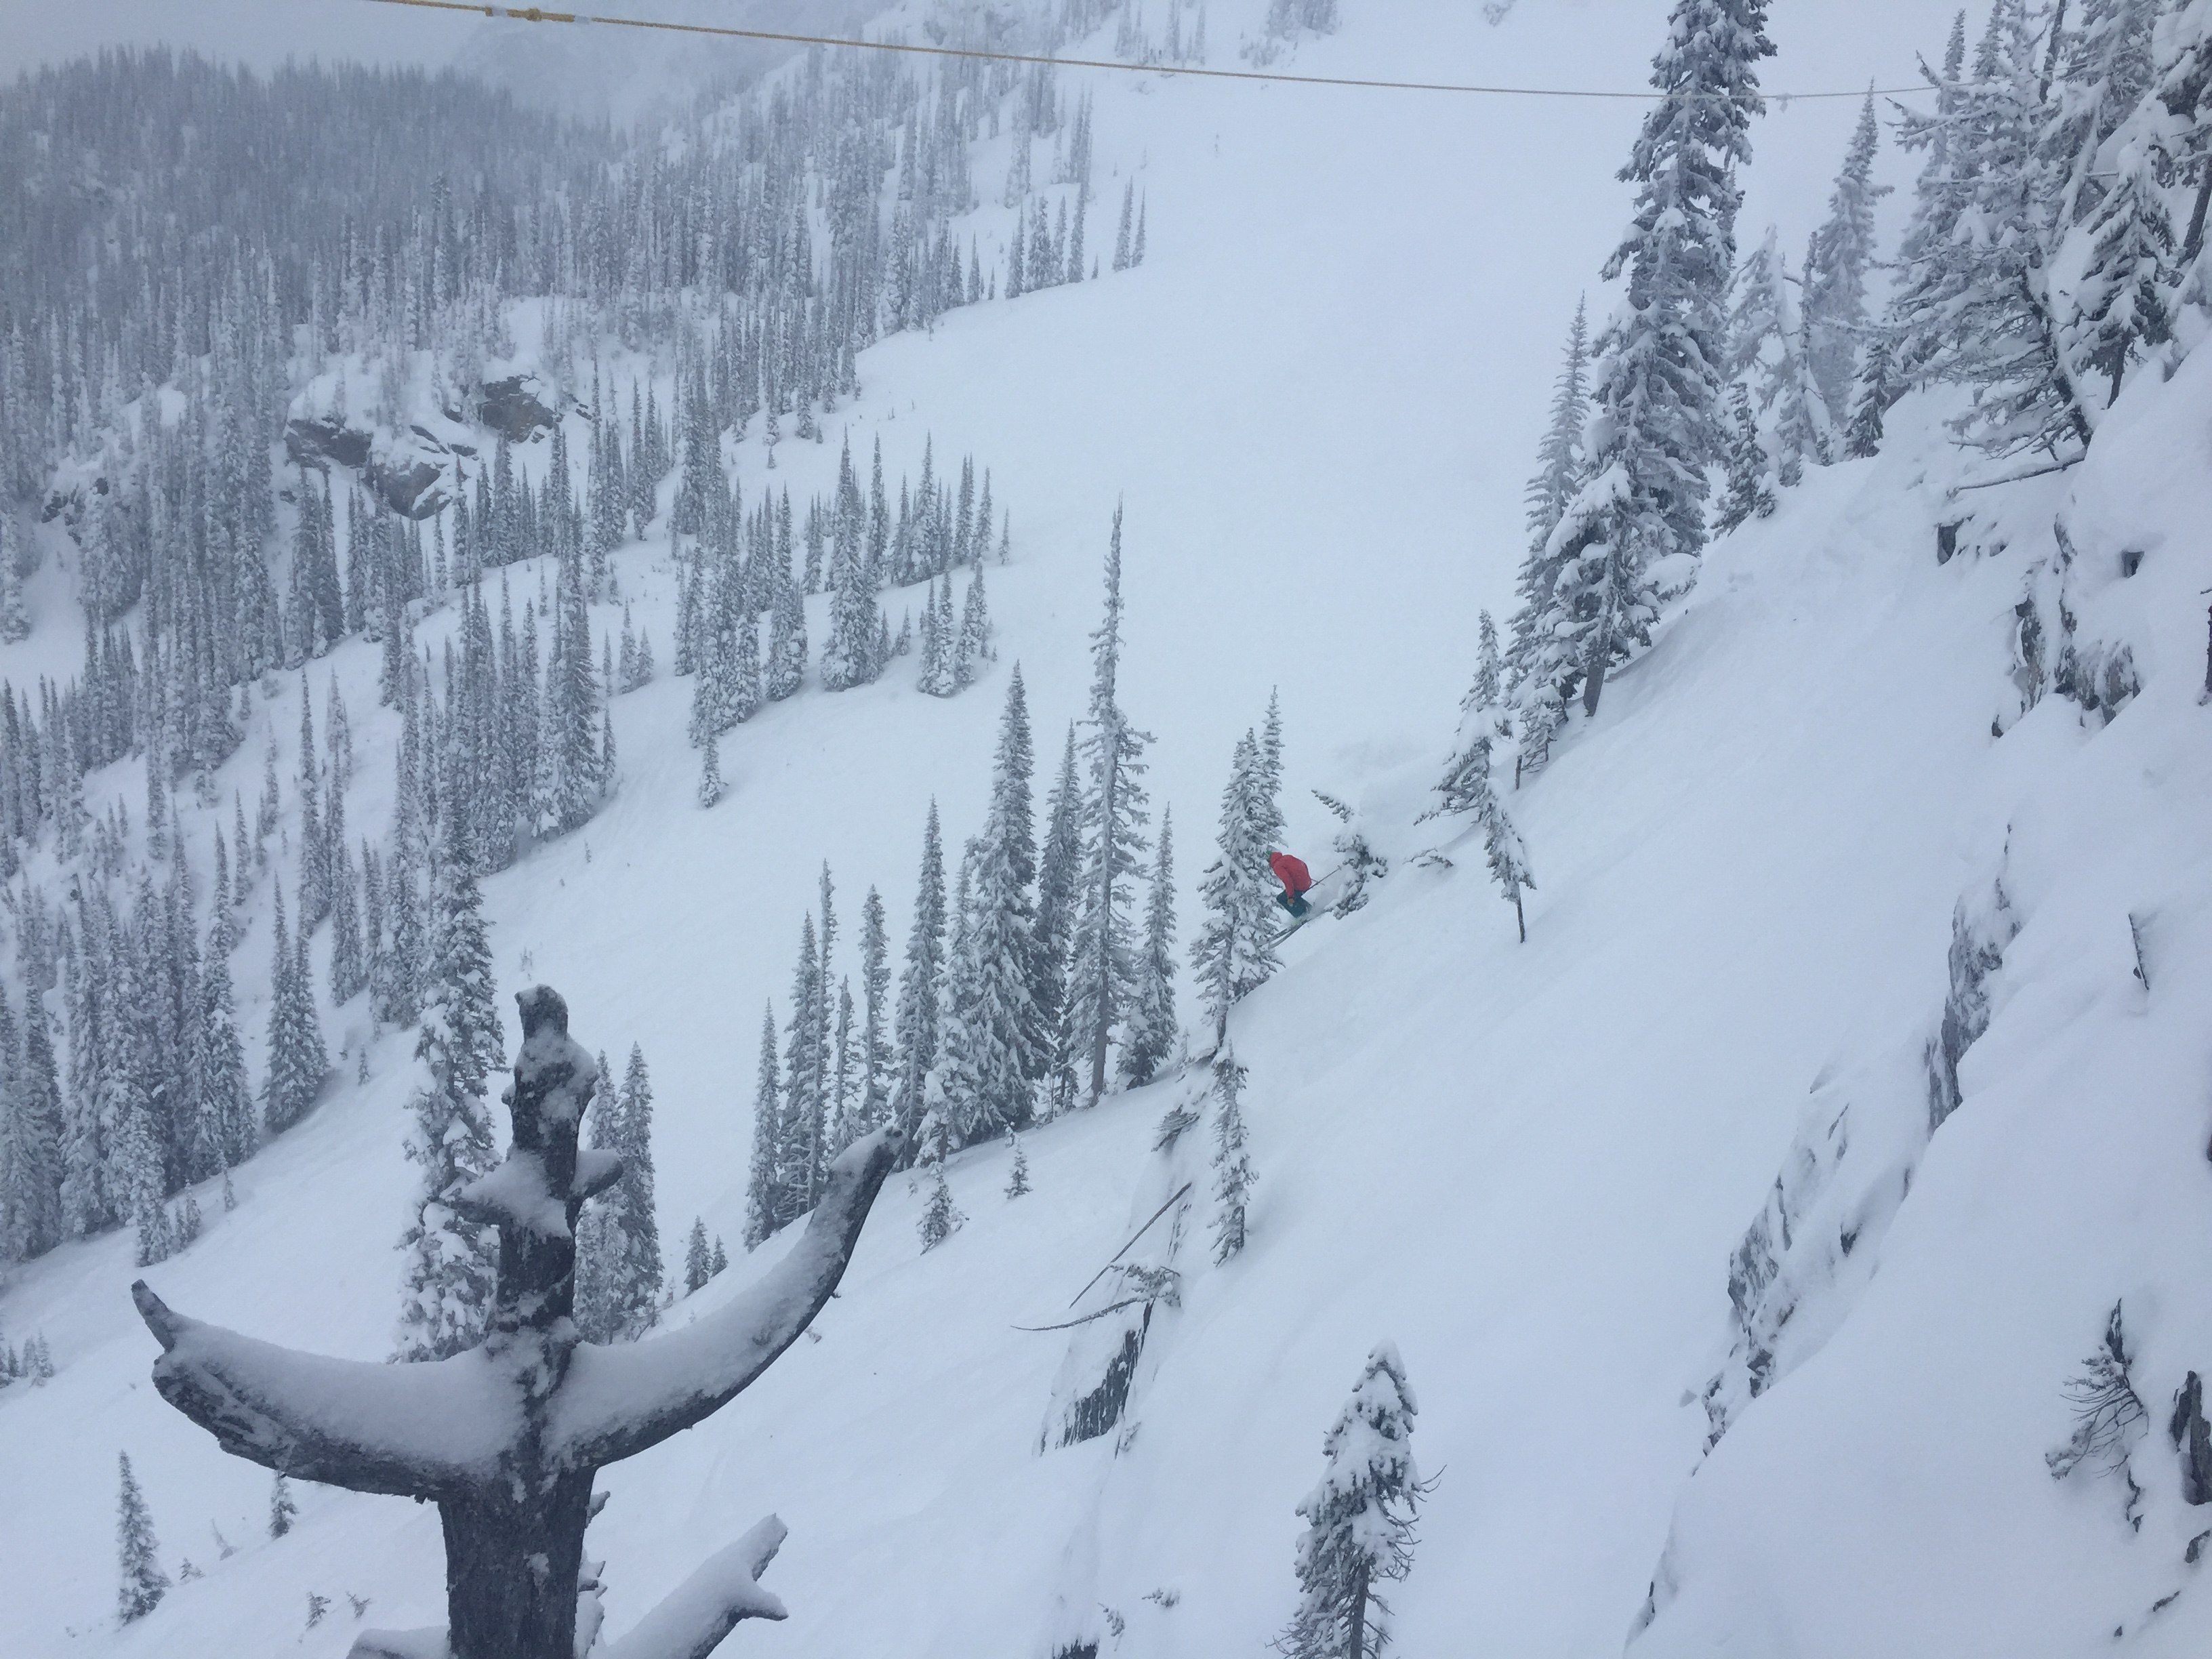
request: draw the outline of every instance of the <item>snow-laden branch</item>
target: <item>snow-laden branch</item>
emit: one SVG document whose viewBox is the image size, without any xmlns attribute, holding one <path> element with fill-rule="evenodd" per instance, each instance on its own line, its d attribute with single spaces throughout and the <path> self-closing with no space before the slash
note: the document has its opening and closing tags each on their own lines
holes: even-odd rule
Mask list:
<svg viewBox="0 0 2212 1659">
<path fill-rule="evenodd" d="M 903 1144 L 896 1131 L 885 1129 L 857 1142 L 830 1165 L 822 1197 L 802 1236 L 781 1263 L 725 1308 L 674 1334 L 633 1344 L 579 1346 L 551 1409 L 547 1443 L 550 1458 L 568 1468 L 599 1467 L 624 1459 L 705 1419 L 750 1384 L 801 1334 L 833 1293 L 843 1273 L 875 1197 Z"/>
<path fill-rule="evenodd" d="M 749 1617 L 781 1620 L 787 1615 L 780 1600 L 756 1582 L 781 1547 L 787 1530 L 779 1518 L 770 1515 L 738 1540 L 707 1560 L 606 1652 L 606 1659 L 705 1659 L 738 1623 Z"/>
<path fill-rule="evenodd" d="M 210 1432 L 232 1454 L 294 1476 L 381 1493 L 427 1497 L 487 1476 L 523 1429 L 522 1403 L 511 1381 L 483 1352 L 475 1351 L 428 1364 L 390 1365 L 301 1353 L 173 1313 L 142 1279 L 132 1285 L 133 1301 L 165 1351 L 153 1368 L 155 1385 L 167 1401 Z"/>
<path fill-rule="evenodd" d="M 451 1647 L 444 1627 L 428 1627 L 401 1631 L 368 1630 L 359 1634 L 348 1651 L 347 1659 L 451 1659 Z"/>
</svg>

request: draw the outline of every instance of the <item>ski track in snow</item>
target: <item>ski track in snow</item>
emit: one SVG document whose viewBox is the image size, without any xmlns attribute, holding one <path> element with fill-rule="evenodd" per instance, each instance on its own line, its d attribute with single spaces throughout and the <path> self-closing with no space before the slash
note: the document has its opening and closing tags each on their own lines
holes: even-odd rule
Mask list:
<svg viewBox="0 0 2212 1659">
<path fill-rule="evenodd" d="M 1223 1268 L 1187 1243 L 1182 1307 L 1158 1312 L 1131 1400 L 1127 1448 L 1036 1451 L 1066 1338 L 1013 1330 L 1065 1317 L 1066 1301 L 1141 1218 L 1175 1081 L 1026 1137 L 1034 1194 L 1009 1204 L 1004 1152 L 978 1148 L 951 1162 L 969 1221 L 920 1255 L 923 1192 L 895 1179 L 836 1300 L 742 1399 L 605 1478 L 609 1631 L 771 1510 L 792 1535 L 763 1581 L 793 1612 L 731 1651 L 1041 1659 L 1073 1622 L 1127 1620 L 1115 1651 L 1169 1659 L 1256 1652 L 1290 1611 L 1293 1504 L 1310 1487 L 1322 1431 L 1378 1340 L 1394 1340 L 1423 1402 L 1414 1449 L 1441 1473 L 1412 1578 L 1394 1597 L 1407 1654 L 1619 1652 L 1664 1551 L 1668 1593 L 1636 1652 L 2027 1656 L 2086 1652 L 2185 1578 L 2188 1522 L 2162 1450 L 2165 1401 L 2188 1367 L 2212 1370 L 2212 1320 L 2191 1265 L 2212 1244 L 2202 1150 L 2207 901 L 2200 827 L 2211 804 L 2196 591 L 2212 364 L 2136 386 L 2112 420 L 2189 434 L 2143 443 L 2070 482 L 1983 494 L 2014 544 L 1939 567 L 1932 526 L 1964 465 L 1935 410 L 1898 410 L 1884 457 L 1816 472 L 1710 556 L 1700 587 L 1648 656 L 1514 804 L 1540 882 L 1515 945 L 1510 915 L 1474 860 L 1432 872 L 1400 862 L 1364 911 L 1307 929 L 1233 1018 L 1250 1070 L 1251 1245 Z M 727 799 L 694 806 L 665 543 L 618 558 L 663 676 L 615 704 L 621 792 L 587 827 L 490 880 L 485 895 L 512 1038 L 511 992 L 538 979 L 617 1063 L 634 1040 L 653 1066 L 663 1239 L 740 1229 L 757 1012 L 787 962 L 823 860 L 850 918 L 880 886 L 900 940 L 929 796 L 950 843 L 980 822 L 996 716 L 1016 659 L 1048 765 L 1087 679 L 1106 523 L 1127 501 L 1124 691 L 1133 718 L 1157 733 L 1152 795 L 1177 808 L 1183 936 L 1231 744 L 1279 684 L 1294 842 L 1310 861 L 1333 825 L 1304 791 L 1359 798 L 1409 850 L 1472 662 L 1474 611 L 1504 611 L 1522 547 L 1519 505 L 1559 335 L 1625 217 L 1630 108 L 1423 100 L 1168 79 L 1098 81 L 1100 206 L 1133 169 L 1151 206 L 1145 266 L 894 336 L 862 358 L 863 396 L 771 471 L 741 455 L 747 508 L 833 481 L 839 429 L 916 471 L 933 432 L 940 468 L 964 451 L 1014 514 L 1014 564 L 989 574 L 1000 657 L 982 684 L 948 704 L 912 689 L 912 657 L 874 687 L 809 691 L 730 735 Z M 61 1366 L 46 1389 L 0 1394 L 11 1654 L 337 1655 L 352 1640 L 349 1591 L 378 1627 L 435 1624 L 443 1586 L 434 1514 L 398 1501 L 299 1486 L 289 1537 L 265 1537 L 266 1473 L 226 1456 L 153 1394 L 125 1233 L 68 1246 L 18 1273 L 0 1303 L 11 1340 L 43 1332 Z M 2023 917 L 1964 1104 L 1929 1143 L 1881 1257 L 1829 1341 L 1744 1413 L 1709 1460 L 1693 1393 L 1727 1340 L 1725 1275 L 1790 1144 L 1797 1104 L 1823 1066 L 1933 1018 L 1954 904 L 1999 855 Z M 380 1357 L 396 1311 L 397 1254 L 414 1172 L 399 1156 L 411 1034 L 385 1034 L 356 1088 L 362 1006 L 324 1012 L 341 1080 L 239 1175 L 236 1212 L 148 1273 L 180 1313 L 321 1352 Z M 1358 76 L 1409 66 L 1502 79 L 1640 85 L 1664 10 L 1656 0 L 1524 1 L 1502 28 L 1443 0 L 1348 5 L 1346 29 L 1296 65 Z M 2053 696 L 2016 717 L 2006 633 L 2053 514 L 2074 514 L 2084 556 L 2150 545 L 2130 605 L 2147 690 L 2107 732 Z M 2125 1297 L 2154 1427 L 2138 1461 L 2149 1518 L 2133 1534 L 2112 1482 L 2052 1483 L 2041 1452 L 2069 1427 L 2059 1385 Z M 1789 10 L 1774 85 L 1890 83 L 1945 19 L 1900 2 Z M 1747 228 L 1778 217 L 1793 247 L 1817 216 L 1856 108 L 1800 105 L 1756 131 Z M 114 1454 L 127 1449 L 173 1571 L 181 1555 L 208 1569 L 149 1619 L 113 1628 Z M 397 719 L 374 705 L 374 647 L 334 654 L 355 723 L 350 824 L 381 826 Z M 51 559 L 28 592 L 37 634 L 0 654 L 9 674 L 71 670 L 78 637 Z M 235 960 L 248 1052 L 258 1061 L 268 951 L 265 878 Z M 2212 1599 L 2200 1586 L 2152 1620 L 2132 1651 L 2202 1651 Z M 258 728 L 222 776 L 222 806 L 182 804 L 198 869 L 233 787 L 258 791 Z M 679 1326 L 751 1279 L 789 1238 L 745 1259 L 670 1316 Z M 2130 977 L 2125 915 L 2151 913 L 2154 991 Z M 266 704 L 288 781 L 295 774 L 296 689 Z M 90 805 L 143 786 L 128 763 L 87 781 Z M 1218 62 L 1257 6 L 1210 9 Z"/>
</svg>

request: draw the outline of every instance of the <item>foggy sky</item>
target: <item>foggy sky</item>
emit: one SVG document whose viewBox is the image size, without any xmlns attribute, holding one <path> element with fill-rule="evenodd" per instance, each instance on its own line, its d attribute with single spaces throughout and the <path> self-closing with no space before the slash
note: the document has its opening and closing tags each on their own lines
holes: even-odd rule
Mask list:
<svg viewBox="0 0 2212 1659">
<path fill-rule="evenodd" d="M 0 77 L 113 45 L 167 44 L 267 70 L 291 56 L 437 66 L 452 61 L 465 38 L 485 20 L 355 0 L 0 0 Z"/>
<path fill-rule="evenodd" d="M 266 70 L 290 58 L 460 68 L 538 102 L 585 115 L 629 119 L 663 100 L 678 100 L 702 86 L 757 71 L 785 55 L 782 48 L 565 25 L 529 23 L 356 0 L 0 0 L 0 82 L 45 63 L 65 60 L 110 46 L 163 44 Z M 889 0 L 605 0 L 599 9 L 617 15 L 758 27 L 842 32 L 881 11 Z"/>
</svg>

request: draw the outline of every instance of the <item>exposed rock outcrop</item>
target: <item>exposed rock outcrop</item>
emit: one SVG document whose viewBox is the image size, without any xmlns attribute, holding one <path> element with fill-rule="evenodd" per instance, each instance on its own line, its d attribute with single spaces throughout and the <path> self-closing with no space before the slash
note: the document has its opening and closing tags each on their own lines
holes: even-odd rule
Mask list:
<svg viewBox="0 0 2212 1659">
<path fill-rule="evenodd" d="M 558 416 L 538 394 L 544 389 L 536 375 L 516 375 L 483 386 L 475 396 L 473 412 L 476 422 L 507 437 L 510 442 L 526 442 L 537 430 L 551 428 Z"/>
</svg>

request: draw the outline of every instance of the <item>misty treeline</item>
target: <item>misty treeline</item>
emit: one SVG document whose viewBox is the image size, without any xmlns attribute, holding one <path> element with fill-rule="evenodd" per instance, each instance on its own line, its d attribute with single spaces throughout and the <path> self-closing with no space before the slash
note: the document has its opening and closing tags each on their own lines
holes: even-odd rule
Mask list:
<svg viewBox="0 0 2212 1659">
<path fill-rule="evenodd" d="M 694 677 L 693 736 L 706 744 L 808 676 L 803 595 L 834 595 L 817 678 L 831 691 L 869 682 L 913 648 L 923 690 L 951 696 L 993 654 L 981 565 L 1011 540 L 988 472 L 925 454 L 919 484 L 846 462 L 833 500 L 742 487 L 725 465 L 731 440 L 821 441 L 830 415 L 860 392 L 855 353 L 953 307 L 1140 264 L 1147 209 L 1131 180 L 1095 227 L 1091 105 L 1045 67 L 816 52 L 750 92 L 635 135 L 564 122 L 449 74 L 294 66 L 264 77 L 153 50 L 51 67 L 0 90 L 0 637 L 82 627 L 82 671 L 0 690 L 0 849 L 15 969 L 0 1022 L 0 1256 L 135 1220 L 144 1260 L 186 1244 L 202 1223 L 193 1193 L 308 1110 L 331 1074 L 320 1012 L 364 994 L 375 1022 L 410 1026 L 441 995 L 438 917 L 455 904 L 456 865 L 482 875 L 586 823 L 619 781 L 609 700 L 654 678 L 653 641 L 592 609 L 620 599 L 608 556 L 659 519 L 676 556 L 679 602 L 670 666 Z M 1070 0 L 1032 20 L 943 15 L 994 45 L 1049 50 L 1116 13 L 1097 0 Z M 252 1069 L 228 958 L 267 915 L 270 1021 Z M 362 636 L 381 648 L 376 709 L 351 708 L 315 659 Z M 349 793 L 368 768 L 391 779 L 389 821 L 349 828 Z M 26 601 L 25 585 L 58 552 L 82 617 Z M 263 784 L 252 801 L 214 776 L 258 736 Z M 1020 232 L 1003 250 L 958 222 L 981 207 L 1014 208 Z M 123 762 L 133 783 L 87 806 L 87 775 Z M 878 592 L 928 583 L 895 631 Z M 977 147 L 996 139 L 1006 172 L 975 177 Z M 456 624 L 434 645 L 414 630 L 446 606 Z"/>
</svg>

